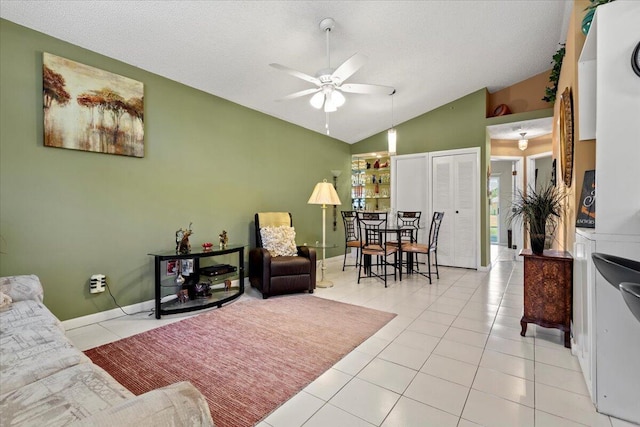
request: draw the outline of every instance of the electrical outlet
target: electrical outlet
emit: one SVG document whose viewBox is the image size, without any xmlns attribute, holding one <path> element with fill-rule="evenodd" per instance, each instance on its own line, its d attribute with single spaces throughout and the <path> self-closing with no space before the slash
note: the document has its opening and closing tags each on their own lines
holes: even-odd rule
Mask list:
<svg viewBox="0 0 640 427">
<path fill-rule="evenodd" d="M 91 276 L 90 285 L 90 293 L 100 293 L 105 291 L 106 281 L 106 276 L 102 274 L 96 274 Z"/>
</svg>

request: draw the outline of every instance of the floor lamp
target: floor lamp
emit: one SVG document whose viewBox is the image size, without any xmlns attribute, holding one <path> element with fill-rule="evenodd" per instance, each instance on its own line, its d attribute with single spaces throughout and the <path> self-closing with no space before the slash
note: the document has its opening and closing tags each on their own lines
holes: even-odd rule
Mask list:
<svg viewBox="0 0 640 427">
<path fill-rule="evenodd" d="M 308 201 L 308 204 L 318 204 L 322 205 L 322 254 L 321 277 L 321 281 L 316 283 L 316 287 L 332 287 L 333 283 L 324 279 L 325 268 L 326 232 L 326 211 L 327 205 L 341 205 L 341 202 L 335 189 L 334 186 L 325 179 L 323 182 L 317 183 L 311 196 Z"/>
</svg>

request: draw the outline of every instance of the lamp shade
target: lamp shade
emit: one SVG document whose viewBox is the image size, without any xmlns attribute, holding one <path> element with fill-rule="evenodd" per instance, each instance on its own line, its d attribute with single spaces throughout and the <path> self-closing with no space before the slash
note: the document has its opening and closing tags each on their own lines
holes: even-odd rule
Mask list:
<svg viewBox="0 0 640 427">
<path fill-rule="evenodd" d="M 396 152 L 396 143 L 397 139 L 396 128 L 392 128 L 388 130 L 388 150 L 390 154 L 395 154 Z"/>
<path fill-rule="evenodd" d="M 336 107 L 340 107 L 344 104 L 346 100 L 343 94 L 339 91 L 336 90 L 332 92 L 332 100 L 334 104 Z"/>
<path fill-rule="evenodd" d="M 341 205 L 341 202 L 335 189 L 333 184 L 329 183 L 325 180 L 322 182 L 317 183 L 315 187 L 311 196 L 308 201 L 308 204 L 335 205 Z"/>
<path fill-rule="evenodd" d="M 527 149 L 528 145 L 528 141 L 529 140 L 525 139 L 526 132 L 522 132 L 521 134 L 520 132 L 521 138 L 518 142 L 518 148 L 523 151 Z"/>
<path fill-rule="evenodd" d="M 318 92 L 310 98 L 310 103 L 314 108 L 319 109 L 321 109 L 323 105 L 324 101 L 324 93 L 320 92 Z"/>
</svg>

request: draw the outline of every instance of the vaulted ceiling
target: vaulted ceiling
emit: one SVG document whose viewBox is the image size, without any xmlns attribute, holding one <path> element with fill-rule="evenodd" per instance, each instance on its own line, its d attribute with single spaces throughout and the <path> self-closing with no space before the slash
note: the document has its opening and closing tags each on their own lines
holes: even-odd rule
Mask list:
<svg viewBox="0 0 640 427">
<path fill-rule="evenodd" d="M 366 55 L 369 59 L 347 82 L 393 86 L 397 92 L 393 97 L 393 123 L 398 124 L 484 87 L 493 92 L 549 69 L 552 56 L 564 39 L 573 2 L 568 0 L 334 1 L 52 1 L 0 0 L 0 17 L 264 113 L 321 133 L 325 133 L 325 112 L 312 108 L 306 97 L 285 101 L 277 101 L 290 93 L 310 88 L 312 84 L 270 67 L 269 63 L 278 63 L 311 75 L 326 67 L 326 37 L 318 25 L 323 18 L 332 17 L 337 22 L 330 36 L 331 67 L 335 68 L 356 52 Z M 391 96 L 346 94 L 346 104 L 327 116 L 331 137 L 353 143 L 391 127 L 392 122 Z"/>
</svg>

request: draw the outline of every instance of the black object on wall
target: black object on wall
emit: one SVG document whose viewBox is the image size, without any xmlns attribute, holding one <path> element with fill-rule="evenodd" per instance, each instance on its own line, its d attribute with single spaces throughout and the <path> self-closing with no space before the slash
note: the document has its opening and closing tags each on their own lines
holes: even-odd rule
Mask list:
<svg viewBox="0 0 640 427">
<path fill-rule="evenodd" d="M 595 176 L 595 170 L 589 170 L 585 172 L 582 190 L 577 216 L 576 227 L 591 228 L 595 228 L 595 201 L 596 197 Z"/>
</svg>

